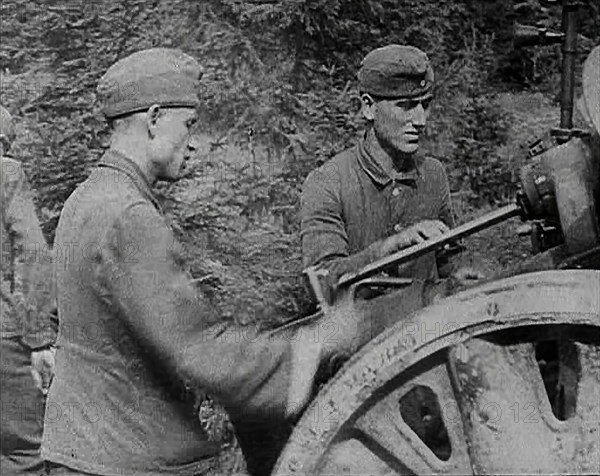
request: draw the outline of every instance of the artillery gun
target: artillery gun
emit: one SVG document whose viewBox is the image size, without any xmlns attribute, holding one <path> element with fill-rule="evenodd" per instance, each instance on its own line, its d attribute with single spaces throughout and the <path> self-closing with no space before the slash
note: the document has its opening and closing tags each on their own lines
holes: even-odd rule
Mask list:
<svg viewBox="0 0 600 476">
<path fill-rule="evenodd" d="M 401 319 L 353 356 L 308 406 L 280 456 L 273 472 L 274 476 L 440 474 L 600 474 L 600 248 L 600 154 L 598 139 L 600 132 L 600 47 L 595 48 L 584 64 L 583 96 L 591 124 L 590 131 L 573 128 L 574 71 L 577 37 L 577 1 L 563 0 L 563 33 L 555 33 L 520 25 L 517 37 L 523 44 L 563 42 L 561 126 L 551 132 L 557 144 L 546 150 L 534 150 L 532 161 L 521 170 L 521 189 L 514 203 L 459 227 L 441 237 L 407 249 L 373 263 L 331 285 L 317 268 L 305 271 L 322 312 L 360 312 L 382 299 L 381 313 L 397 313 L 402 294 L 411 281 L 377 276 L 381 271 L 443 248 L 464 237 L 517 216 L 530 223 L 534 255 L 510 274 L 444 298 Z M 361 304 L 354 299 L 357 289 L 366 286 L 399 288 L 384 296 Z M 555 368 L 545 374 L 555 376 L 550 385 L 543 377 L 540 349 L 550 344 L 556 351 Z"/>
</svg>

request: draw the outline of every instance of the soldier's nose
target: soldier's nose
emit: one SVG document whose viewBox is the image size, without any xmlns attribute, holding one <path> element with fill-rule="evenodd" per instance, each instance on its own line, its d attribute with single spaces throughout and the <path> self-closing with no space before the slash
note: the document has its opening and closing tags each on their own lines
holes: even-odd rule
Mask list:
<svg viewBox="0 0 600 476">
<path fill-rule="evenodd" d="M 422 104 L 420 103 L 414 108 L 413 113 L 413 124 L 415 127 L 422 128 L 425 126 L 426 120 L 427 117 L 426 112 Z"/>
</svg>

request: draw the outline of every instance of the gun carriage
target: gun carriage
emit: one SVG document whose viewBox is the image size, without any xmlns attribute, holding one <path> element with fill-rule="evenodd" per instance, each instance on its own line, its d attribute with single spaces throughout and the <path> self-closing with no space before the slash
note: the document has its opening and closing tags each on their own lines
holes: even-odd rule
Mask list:
<svg viewBox="0 0 600 476">
<path fill-rule="evenodd" d="M 428 252 L 443 250 L 459 239 L 517 216 L 529 223 L 535 255 L 506 277 L 500 277 L 450 296 L 413 313 L 379 335 L 350 360 L 318 394 L 297 425 L 274 470 L 273 475 L 510 474 L 600 474 L 600 246 L 600 159 L 598 136 L 600 130 L 599 95 L 600 47 L 594 50 L 584 65 L 583 97 L 591 117 L 591 130 L 573 128 L 574 77 L 577 35 L 578 2 L 563 0 L 563 33 L 556 33 L 532 27 L 517 26 L 516 40 L 523 45 L 563 42 L 561 125 L 552 132 L 556 145 L 543 151 L 533 149 L 531 161 L 521 171 L 521 188 L 514 203 L 456 228 L 441 237 L 404 250 L 343 277 L 333 285 L 325 285 L 326 276 L 312 268 L 305 271 L 322 312 L 364 312 L 355 299 L 356 290 L 365 286 L 400 288 L 384 297 L 392 312 L 394 299 L 401 299 L 406 280 L 377 276 L 385 268 L 408 262 Z M 555 349 L 554 361 L 540 362 L 540 356 L 550 348 Z"/>
</svg>

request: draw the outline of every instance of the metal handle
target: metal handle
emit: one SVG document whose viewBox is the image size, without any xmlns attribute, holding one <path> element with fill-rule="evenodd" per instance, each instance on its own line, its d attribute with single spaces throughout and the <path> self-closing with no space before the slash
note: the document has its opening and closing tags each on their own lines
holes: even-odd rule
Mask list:
<svg viewBox="0 0 600 476">
<path fill-rule="evenodd" d="M 513 217 L 522 215 L 522 209 L 518 204 L 512 204 L 504 207 L 458 227 L 441 236 L 410 247 L 367 265 L 357 272 L 344 274 L 337 283 L 337 287 L 347 286 L 372 276 L 392 265 L 400 265 L 420 257 L 430 252 L 434 251 L 458 240 L 506 220 Z"/>
</svg>

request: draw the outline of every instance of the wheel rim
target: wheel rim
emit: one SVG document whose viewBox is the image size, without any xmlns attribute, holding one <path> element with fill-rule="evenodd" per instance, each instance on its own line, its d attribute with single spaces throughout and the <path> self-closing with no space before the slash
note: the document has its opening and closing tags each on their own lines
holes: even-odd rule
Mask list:
<svg viewBox="0 0 600 476">
<path fill-rule="evenodd" d="M 277 463 L 274 475 L 304 474 L 309 475 L 342 474 L 380 475 L 389 474 L 598 474 L 600 467 L 600 271 L 550 271 L 519 276 L 495 282 L 459 294 L 414 314 L 379 336 L 350 361 L 320 393 L 304 414 Z M 553 412 L 535 353 L 541 342 L 559 341 L 560 361 L 559 383 L 563 391 Z M 421 411 L 421 420 L 415 423 L 415 411 Z M 423 417 L 423 397 L 428 408 Z"/>
</svg>

